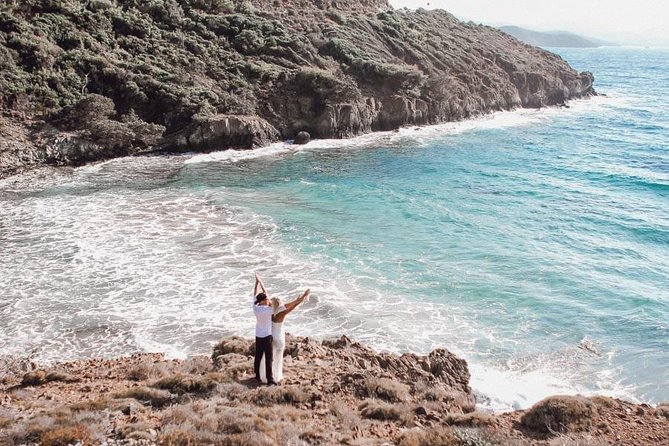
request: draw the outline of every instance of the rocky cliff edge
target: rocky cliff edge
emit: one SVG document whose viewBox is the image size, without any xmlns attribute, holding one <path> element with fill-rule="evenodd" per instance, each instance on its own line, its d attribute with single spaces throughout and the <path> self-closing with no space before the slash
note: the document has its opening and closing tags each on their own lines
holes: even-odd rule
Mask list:
<svg viewBox="0 0 669 446">
<path fill-rule="evenodd" d="M 442 10 L 393 10 L 386 1 L 314 0 L 239 1 L 217 0 L 172 0 L 144 2 L 133 0 L 31 0 L 0 5 L 0 175 L 8 175 L 26 166 L 53 164 L 79 165 L 90 161 L 152 151 L 203 151 L 230 148 L 250 148 L 293 137 L 303 130 L 318 138 L 344 138 L 371 131 L 460 120 L 498 110 L 559 105 L 572 98 L 593 94 L 591 73 L 577 73 L 557 55 L 526 45 L 494 28 L 462 22 Z"/>
</svg>

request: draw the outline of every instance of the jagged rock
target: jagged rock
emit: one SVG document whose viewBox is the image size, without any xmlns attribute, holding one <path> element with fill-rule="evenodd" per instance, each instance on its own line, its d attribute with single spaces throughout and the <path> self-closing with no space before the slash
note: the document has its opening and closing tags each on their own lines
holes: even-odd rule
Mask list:
<svg viewBox="0 0 669 446">
<path fill-rule="evenodd" d="M 217 115 L 203 121 L 194 123 L 178 133 L 167 138 L 161 147 L 165 150 L 183 151 L 200 150 L 212 150 L 230 148 L 250 149 L 263 146 L 279 140 L 280 134 L 272 125 L 262 118 L 254 116 Z"/>
<path fill-rule="evenodd" d="M 309 133 L 304 131 L 300 131 L 295 137 L 293 143 L 294 141 L 294 144 L 302 145 L 306 144 L 310 141 L 311 137 Z"/>
</svg>

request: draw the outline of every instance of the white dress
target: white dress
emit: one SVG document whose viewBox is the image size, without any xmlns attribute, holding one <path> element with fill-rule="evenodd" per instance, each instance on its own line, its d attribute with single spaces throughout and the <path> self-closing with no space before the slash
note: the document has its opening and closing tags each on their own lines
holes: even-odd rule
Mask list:
<svg viewBox="0 0 669 446">
<path fill-rule="evenodd" d="M 283 378 L 283 357 L 286 343 L 283 323 L 272 322 L 272 346 L 273 354 L 272 373 L 275 382 L 280 382 Z M 267 379 L 265 371 L 265 357 L 263 356 L 260 366 L 260 375 L 262 383 L 267 383 Z"/>
</svg>

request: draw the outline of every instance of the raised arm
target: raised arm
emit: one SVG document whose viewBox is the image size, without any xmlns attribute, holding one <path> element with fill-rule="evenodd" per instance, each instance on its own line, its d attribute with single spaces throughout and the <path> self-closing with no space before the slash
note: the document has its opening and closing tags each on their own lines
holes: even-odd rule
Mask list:
<svg viewBox="0 0 669 446">
<path fill-rule="evenodd" d="M 258 288 L 259 286 L 263 293 L 267 294 L 267 293 L 263 284 L 260 278 L 256 272 L 255 277 L 255 283 L 254 288 L 253 297 L 257 296 L 258 292 Z"/>
<path fill-rule="evenodd" d="M 310 293 L 310 289 L 307 289 L 302 295 L 293 301 L 285 304 L 285 310 L 280 312 L 275 315 L 276 322 L 282 322 L 286 315 L 290 313 L 308 297 Z"/>
</svg>

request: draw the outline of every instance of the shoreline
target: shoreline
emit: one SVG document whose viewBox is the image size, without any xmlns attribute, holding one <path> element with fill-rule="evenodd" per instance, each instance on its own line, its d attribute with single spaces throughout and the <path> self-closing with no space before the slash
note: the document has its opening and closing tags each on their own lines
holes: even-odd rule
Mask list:
<svg viewBox="0 0 669 446">
<path fill-rule="evenodd" d="M 634 404 L 606 397 L 559 396 L 542 401 L 529 410 L 490 414 L 477 411 L 470 386 L 467 362 L 441 348 L 427 355 L 379 353 L 344 336 L 335 340 L 316 341 L 288 336 L 283 384 L 277 387 L 258 386 L 252 378 L 252 340 L 236 337 L 225 338 L 215 346 L 211 357 L 199 356 L 183 360 L 167 360 L 164 354 L 146 353 L 105 360 L 91 359 L 52 365 L 51 369 L 15 370 L 0 380 L 0 436 L 10 444 L 61 444 L 54 439 L 88 440 L 88 444 L 195 444 L 214 442 L 221 444 L 330 444 L 379 444 L 390 441 L 395 444 L 465 444 L 465 437 L 494 444 L 550 445 L 558 438 L 569 439 L 580 444 L 669 445 L 669 405 Z M 545 420 L 559 420 L 557 424 L 546 430 L 531 417 L 540 412 Z M 450 439 L 430 443 L 428 438 Z M 248 443 L 252 438 L 263 439 L 260 443 Z"/>
<path fill-rule="evenodd" d="M 76 169 L 98 165 L 125 158 L 163 157 L 178 156 L 190 157 L 186 164 L 194 163 L 191 159 L 196 157 L 211 158 L 210 161 L 228 160 L 232 162 L 249 159 L 313 149 L 340 149 L 373 145 L 386 138 L 410 135 L 414 132 L 432 131 L 443 136 L 478 130 L 485 127 L 477 124 L 493 121 L 501 116 L 543 115 L 572 109 L 574 105 L 591 104 L 597 99 L 611 99 L 607 94 L 593 93 L 589 95 L 569 99 L 563 104 L 545 106 L 540 108 L 519 107 L 508 110 L 497 110 L 472 116 L 462 120 L 449 121 L 433 124 L 409 124 L 390 130 L 378 130 L 343 138 L 314 138 L 305 144 L 295 144 L 290 139 L 274 142 L 251 148 L 222 147 L 217 149 L 209 149 L 192 151 L 184 150 L 176 150 L 152 149 L 132 154 L 84 162 L 77 164 L 27 164 L 8 171 L 0 171 L 0 182 L 46 168 L 63 169 Z M 498 128 L 513 127 L 521 125 L 527 125 L 530 121 L 502 123 Z"/>
</svg>

